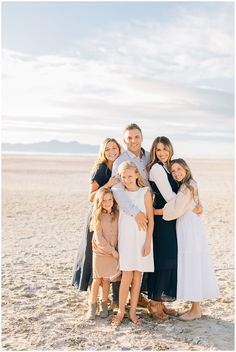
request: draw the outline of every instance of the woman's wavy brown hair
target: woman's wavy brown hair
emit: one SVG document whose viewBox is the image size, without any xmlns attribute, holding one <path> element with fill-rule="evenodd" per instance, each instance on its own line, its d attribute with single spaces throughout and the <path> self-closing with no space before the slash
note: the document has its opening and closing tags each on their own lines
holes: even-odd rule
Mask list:
<svg viewBox="0 0 236 352">
<path fill-rule="evenodd" d="M 167 166 L 169 170 L 170 168 L 170 162 L 172 157 L 174 153 L 174 150 L 172 144 L 168 138 L 164 136 L 160 136 L 156 137 L 152 144 L 152 146 L 150 152 L 150 161 L 147 165 L 147 171 L 150 171 L 151 167 L 160 160 L 156 157 L 156 151 L 157 145 L 158 143 L 162 143 L 164 146 L 169 152 L 169 158 L 167 162 Z"/>
<path fill-rule="evenodd" d="M 175 164 L 177 163 L 178 164 L 186 171 L 186 175 L 182 181 L 180 182 L 175 181 L 179 184 L 180 187 L 182 185 L 190 190 L 196 203 L 199 204 L 200 204 L 199 196 L 198 191 L 197 183 L 193 178 L 190 167 L 188 165 L 184 159 L 180 158 L 176 159 L 173 159 L 171 162 L 171 167 Z"/>
</svg>

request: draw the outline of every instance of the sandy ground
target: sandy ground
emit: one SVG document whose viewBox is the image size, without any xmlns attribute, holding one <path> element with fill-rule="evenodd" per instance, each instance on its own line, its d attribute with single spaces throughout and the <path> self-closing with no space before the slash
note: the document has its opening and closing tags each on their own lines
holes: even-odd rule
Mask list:
<svg viewBox="0 0 236 352">
<path fill-rule="evenodd" d="M 191 162 L 193 173 L 199 184 L 200 195 L 204 208 L 203 220 L 208 233 L 208 239 L 221 294 L 220 300 L 212 301 L 208 300 L 203 302 L 203 316 L 201 320 L 185 322 L 172 318 L 162 324 L 149 317 L 145 309 L 138 309 L 143 321 L 142 325 L 136 326 L 127 320 L 119 328 L 110 325 L 112 314 L 105 320 L 98 317 L 94 322 L 87 322 L 85 318 L 87 307 L 87 295 L 70 286 L 71 272 L 88 208 L 87 196 L 89 181 L 89 172 L 94 161 L 94 157 L 70 156 L 24 156 L 4 155 L 2 163 L 2 336 L 2 350 L 234 350 L 234 252 L 233 227 L 233 161 L 206 161 L 196 160 Z M 175 302 L 174 306 L 180 310 L 188 305 L 184 302 Z"/>
</svg>

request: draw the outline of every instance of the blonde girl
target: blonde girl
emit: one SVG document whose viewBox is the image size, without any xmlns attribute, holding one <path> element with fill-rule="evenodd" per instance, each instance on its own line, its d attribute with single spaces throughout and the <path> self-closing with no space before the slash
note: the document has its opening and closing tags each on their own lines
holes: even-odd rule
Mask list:
<svg viewBox="0 0 236 352">
<path fill-rule="evenodd" d="M 97 192 L 94 203 L 90 227 L 93 231 L 93 240 L 95 244 L 93 247 L 93 279 L 91 288 L 89 308 L 88 315 L 88 319 L 95 319 L 95 316 L 97 308 L 97 301 L 100 284 L 102 287 L 102 300 L 100 308 L 100 317 L 104 318 L 108 316 L 108 307 L 107 302 L 109 293 L 110 281 L 118 281 L 120 274 L 118 263 L 117 241 L 118 239 L 118 209 L 117 204 L 113 197 L 112 191 L 108 188 L 102 187 Z"/>
<path fill-rule="evenodd" d="M 136 314 L 136 310 L 140 289 L 140 285 L 142 276 L 142 272 L 149 272 L 154 270 L 152 243 L 153 221 L 153 217 L 152 198 L 151 193 L 148 187 L 144 187 L 144 183 L 140 173 L 136 165 L 130 161 L 126 161 L 121 163 L 118 169 L 121 181 L 125 187 L 125 191 L 129 199 L 146 215 L 148 220 L 147 225 L 147 230 L 140 230 L 134 218 L 121 209 L 120 210 L 119 221 L 118 244 L 118 248 L 120 259 L 120 269 L 122 272 L 122 276 L 119 294 L 119 308 L 118 313 L 113 319 L 113 323 L 117 325 L 121 324 L 123 320 L 125 312 L 125 308 L 129 292 L 130 284 L 131 286 L 131 305 L 129 313 L 129 319 L 136 324 L 140 322 L 140 320 Z"/>
</svg>

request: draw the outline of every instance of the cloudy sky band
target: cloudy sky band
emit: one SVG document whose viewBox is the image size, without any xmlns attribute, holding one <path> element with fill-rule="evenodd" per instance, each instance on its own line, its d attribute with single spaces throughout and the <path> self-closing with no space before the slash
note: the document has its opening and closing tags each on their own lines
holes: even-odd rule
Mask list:
<svg viewBox="0 0 236 352">
<path fill-rule="evenodd" d="M 54 139 L 65 141 L 76 140 L 81 143 L 100 144 L 106 136 L 122 137 L 122 130 L 127 123 L 136 122 L 140 124 L 144 133 L 146 146 L 150 146 L 153 139 L 160 134 L 168 135 L 182 152 L 190 155 L 210 156 L 221 153 L 222 157 L 233 158 L 234 79 L 234 18 L 233 3 L 167 3 L 131 4 L 125 3 L 119 6 L 103 3 L 89 4 L 54 3 L 35 6 L 31 4 L 4 4 L 2 13 L 3 19 L 3 54 L 2 58 L 3 78 L 3 142 L 29 142 Z M 44 28 L 39 27 L 44 15 Z M 222 152 L 217 146 L 222 143 Z M 45 30 L 49 34 L 45 38 Z M 209 152 L 205 151 L 206 145 Z"/>
</svg>

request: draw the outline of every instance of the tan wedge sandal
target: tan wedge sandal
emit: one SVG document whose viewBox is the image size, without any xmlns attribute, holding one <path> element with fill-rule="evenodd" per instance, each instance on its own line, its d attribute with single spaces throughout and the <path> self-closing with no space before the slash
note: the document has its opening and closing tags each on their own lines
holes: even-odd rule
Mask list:
<svg viewBox="0 0 236 352">
<path fill-rule="evenodd" d="M 148 305 L 148 309 L 150 316 L 158 320 L 162 320 L 163 321 L 168 319 L 169 317 L 164 311 L 162 302 L 157 301 L 153 301 L 151 300 Z"/>
</svg>

